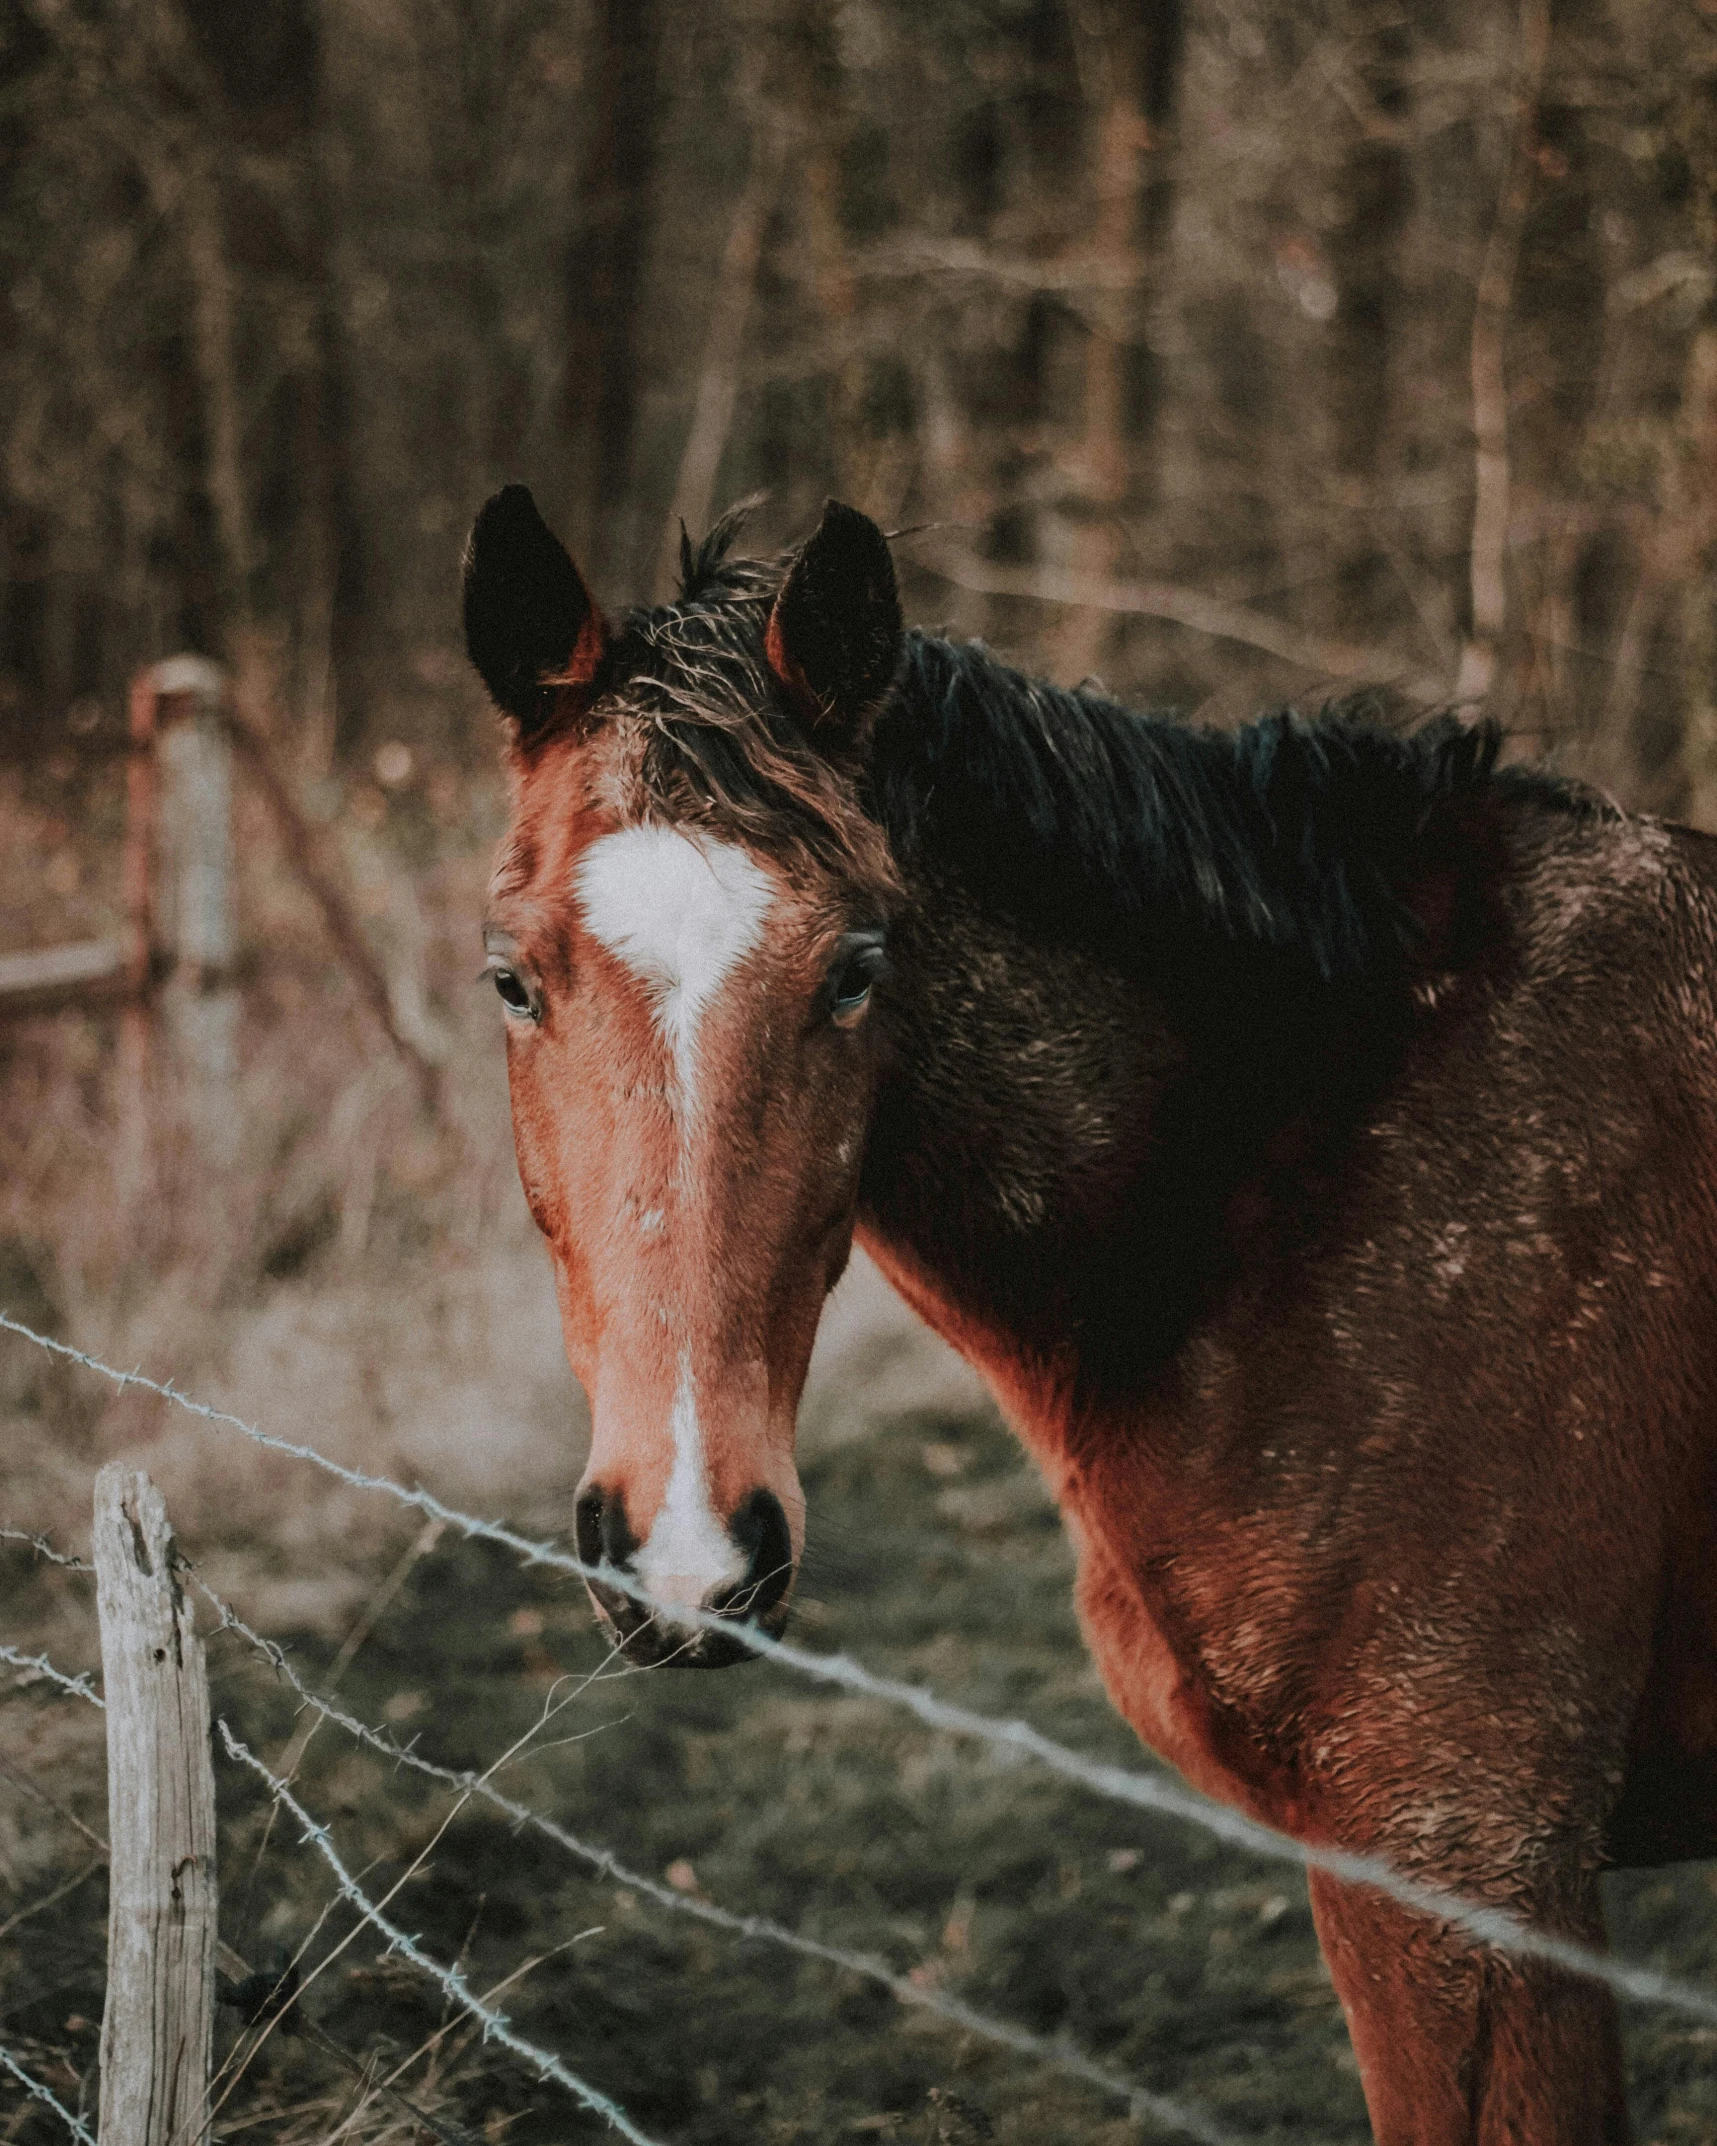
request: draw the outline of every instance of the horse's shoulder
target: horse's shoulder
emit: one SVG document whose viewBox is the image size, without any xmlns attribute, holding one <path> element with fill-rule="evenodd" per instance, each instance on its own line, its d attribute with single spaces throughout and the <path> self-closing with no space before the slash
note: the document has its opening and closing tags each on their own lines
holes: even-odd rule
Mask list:
<svg viewBox="0 0 1717 2146">
<path fill-rule="evenodd" d="M 1717 839 L 1653 815 L 1557 809 L 1524 800 L 1510 815 L 1504 858 L 1498 873 L 1499 913 L 1531 973 L 1562 969 L 1574 974 L 1618 972 L 1618 981 L 1646 985 L 1655 974 L 1682 975 L 1717 954 Z"/>
</svg>

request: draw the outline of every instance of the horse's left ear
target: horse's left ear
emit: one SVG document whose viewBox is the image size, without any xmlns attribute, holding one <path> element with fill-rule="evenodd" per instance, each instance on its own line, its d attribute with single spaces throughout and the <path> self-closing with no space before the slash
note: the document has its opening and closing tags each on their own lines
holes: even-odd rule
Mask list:
<svg viewBox="0 0 1717 2146">
<path fill-rule="evenodd" d="M 768 664 L 815 736 L 830 743 L 851 744 L 892 682 L 901 653 L 902 619 L 891 555 L 881 530 L 864 513 L 829 499 L 817 530 L 801 550 L 772 608 L 765 642 Z"/>
<path fill-rule="evenodd" d="M 463 615 L 469 656 L 498 707 L 518 720 L 520 743 L 530 744 L 560 711 L 589 704 L 610 638 L 608 626 L 567 552 L 544 522 L 527 487 L 513 483 L 490 498 L 478 514 L 467 543 L 463 567 Z"/>
</svg>

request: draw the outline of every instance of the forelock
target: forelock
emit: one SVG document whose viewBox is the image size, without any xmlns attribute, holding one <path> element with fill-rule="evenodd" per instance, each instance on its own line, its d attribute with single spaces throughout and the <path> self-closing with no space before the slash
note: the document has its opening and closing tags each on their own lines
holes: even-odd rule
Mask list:
<svg viewBox="0 0 1717 2146">
<path fill-rule="evenodd" d="M 615 683 L 599 707 L 608 801 L 625 821 L 699 825 L 779 857 L 790 869 L 796 860 L 835 874 L 885 902 L 899 890 L 886 837 L 863 801 L 865 767 L 858 757 L 844 760 L 812 745 L 765 660 L 764 642 L 769 613 L 792 556 L 733 560 L 722 546 L 710 557 L 720 526 L 703 547 L 685 558 L 685 587 L 677 602 L 628 614 L 614 656 Z"/>
</svg>

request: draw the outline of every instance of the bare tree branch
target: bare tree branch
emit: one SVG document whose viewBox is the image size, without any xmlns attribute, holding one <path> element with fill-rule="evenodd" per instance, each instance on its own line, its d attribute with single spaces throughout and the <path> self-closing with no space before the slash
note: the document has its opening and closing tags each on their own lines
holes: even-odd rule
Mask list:
<svg viewBox="0 0 1717 2146">
<path fill-rule="evenodd" d="M 701 532 L 709 523 L 715 484 L 731 428 L 738 394 L 740 361 L 768 219 L 778 191 L 784 159 L 784 144 L 778 127 L 764 121 L 754 138 L 751 166 L 730 226 L 721 263 L 692 416 L 658 556 L 656 582 L 658 595 L 665 599 L 673 590 L 681 524 Z"/>
<path fill-rule="evenodd" d="M 434 1115 L 440 1100 L 440 1068 L 400 1023 L 387 980 L 333 872 L 323 862 L 316 833 L 298 805 L 290 784 L 278 767 L 262 725 L 243 701 L 247 693 L 242 685 L 238 694 L 228 694 L 223 710 L 234 741 L 249 766 L 276 827 L 293 872 L 314 900 L 336 949 L 396 1052 L 413 1072 L 424 1108 Z"/>
<path fill-rule="evenodd" d="M 1447 698 L 1443 683 L 1391 648 L 1337 642 L 1303 632 L 1264 613 L 1167 582 L 1106 580 L 1045 567 L 1012 569 L 964 556 L 946 556 L 918 563 L 943 580 L 969 591 L 1163 619 L 1201 634 L 1254 648 L 1324 677 L 1393 686 L 1429 706 Z"/>
<path fill-rule="evenodd" d="M 1508 543 L 1510 474 L 1505 339 L 1520 242 L 1530 195 L 1536 115 L 1551 39 L 1549 0 L 1521 0 L 1513 119 L 1502 187 L 1477 284 L 1470 355 L 1475 464 L 1470 576 L 1471 626 L 1456 685 L 1456 698 L 1482 700 L 1493 691 L 1507 613 L 1506 555 Z"/>
<path fill-rule="evenodd" d="M 1711 573 L 1717 553 L 1717 328 L 1707 322 L 1695 333 L 1688 353 L 1678 431 L 1672 530 L 1686 672 L 1687 704 L 1681 759 L 1689 790 L 1688 814 L 1703 828 L 1717 827 L 1717 613 L 1713 604 Z"/>
<path fill-rule="evenodd" d="M 1127 44 L 1105 20 L 1106 35 L 1085 32 L 1083 73 L 1091 78 L 1089 148 L 1093 202 L 1090 250 L 1094 264 L 1113 291 L 1125 291 L 1129 275 L 1138 276 L 1134 228 L 1145 156 L 1153 144 Z M 1068 457 L 1080 501 L 1068 539 L 1066 565 L 1075 579 L 1103 581 L 1119 562 L 1117 517 L 1126 503 L 1131 475 L 1125 424 L 1124 325 L 1118 317 L 1087 321 L 1082 435 Z M 1076 678 L 1101 670 L 1111 621 L 1101 606 L 1077 606 L 1062 617 L 1055 655 L 1065 674 Z"/>
</svg>

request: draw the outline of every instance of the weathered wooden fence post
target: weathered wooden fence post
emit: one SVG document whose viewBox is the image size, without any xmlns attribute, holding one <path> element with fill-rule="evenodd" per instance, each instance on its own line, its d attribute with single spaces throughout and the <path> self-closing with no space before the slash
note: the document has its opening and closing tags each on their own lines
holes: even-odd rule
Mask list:
<svg viewBox="0 0 1717 2146">
<path fill-rule="evenodd" d="M 235 1069 L 239 997 L 233 983 L 232 746 L 226 711 L 227 679 L 220 666 L 204 658 L 182 654 L 155 665 L 152 677 L 158 702 L 158 755 L 161 783 L 159 826 L 167 884 L 164 907 L 172 964 L 164 996 L 168 1025 L 179 1053 L 200 1140 L 223 1159 L 235 1126 L 229 1095 Z"/>
<path fill-rule="evenodd" d="M 101 2146 L 202 2146 L 207 2137 L 217 1932 L 216 1834 L 208 1691 L 202 1647 L 179 1580 L 164 1500 L 146 1473 L 116 1461 L 97 1475 L 93 1534 L 107 1722 L 110 1862 L 108 1981 L 102 2032 L 99 2119 Z"/>
</svg>

